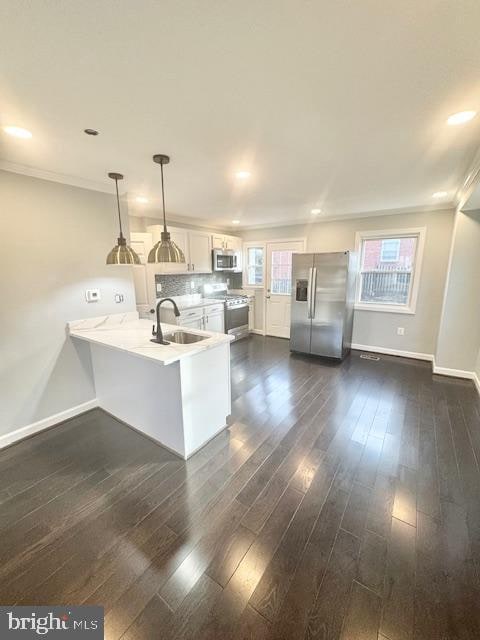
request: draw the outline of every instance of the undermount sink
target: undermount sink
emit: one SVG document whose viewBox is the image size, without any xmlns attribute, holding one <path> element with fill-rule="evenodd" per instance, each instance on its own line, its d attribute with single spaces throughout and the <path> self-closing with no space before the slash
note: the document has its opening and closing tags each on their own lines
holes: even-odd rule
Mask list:
<svg viewBox="0 0 480 640">
<path fill-rule="evenodd" d="M 169 342 L 180 344 L 189 344 L 198 342 L 204 340 L 209 337 L 207 336 L 200 335 L 180 330 L 164 335 L 164 339 Z"/>
</svg>

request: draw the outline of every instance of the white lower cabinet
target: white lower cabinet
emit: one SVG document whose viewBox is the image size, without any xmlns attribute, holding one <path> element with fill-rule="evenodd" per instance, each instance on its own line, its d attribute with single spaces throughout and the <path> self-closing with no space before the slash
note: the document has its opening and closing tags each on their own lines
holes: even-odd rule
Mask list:
<svg viewBox="0 0 480 640">
<path fill-rule="evenodd" d="M 215 305 L 213 306 L 208 306 L 204 307 L 204 318 L 205 330 L 222 333 L 224 333 L 224 309 L 223 305 Z"/>
<path fill-rule="evenodd" d="M 203 330 L 203 317 L 199 318 L 195 319 L 182 321 L 179 323 L 181 326 L 193 329 Z"/>
<path fill-rule="evenodd" d="M 173 308 L 165 305 L 161 307 L 161 322 L 167 323 L 189 328 L 224 333 L 224 310 L 223 304 L 218 305 L 210 305 L 203 307 L 196 307 L 192 309 L 182 309 L 178 318 L 174 317 Z"/>
</svg>

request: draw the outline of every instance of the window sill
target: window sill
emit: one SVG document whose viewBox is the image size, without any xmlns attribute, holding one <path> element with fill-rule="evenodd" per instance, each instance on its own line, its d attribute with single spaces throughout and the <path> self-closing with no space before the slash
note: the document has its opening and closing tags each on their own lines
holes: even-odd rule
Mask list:
<svg viewBox="0 0 480 640">
<path fill-rule="evenodd" d="M 415 310 L 409 307 L 397 305 L 385 305 L 373 304 L 357 303 L 353 306 L 355 310 L 370 311 L 388 313 L 404 314 L 411 315 L 415 315 Z"/>
</svg>

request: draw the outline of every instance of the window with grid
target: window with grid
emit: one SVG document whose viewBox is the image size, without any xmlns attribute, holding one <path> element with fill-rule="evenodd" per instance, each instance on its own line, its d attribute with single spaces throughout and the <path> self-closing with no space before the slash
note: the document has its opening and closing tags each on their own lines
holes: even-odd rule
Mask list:
<svg viewBox="0 0 480 640">
<path fill-rule="evenodd" d="M 247 250 L 247 284 L 251 286 L 263 286 L 264 261 L 264 251 L 263 247 L 249 247 Z"/>
<path fill-rule="evenodd" d="M 282 250 L 271 250 L 271 294 L 290 295 L 291 291 L 292 253 L 292 251 Z"/>
<path fill-rule="evenodd" d="M 389 239 L 382 240 L 381 247 L 381 255 L 380 262 L 397 262 L 399 258 L 400 252 L 401 241 L 398 237 Z"/>
<path fill-rule="evenodd" d="M 363 236 L 361 240 L 360 275 L 358 302 L 362 304 L 382 305 L 389 306 L 395 305 L 408 307 L 412 298 L 412 289 L 414 281 L 419 233 L 408 235 L 400 235 L 396 237 L 369 237 Z"/>
</svg>

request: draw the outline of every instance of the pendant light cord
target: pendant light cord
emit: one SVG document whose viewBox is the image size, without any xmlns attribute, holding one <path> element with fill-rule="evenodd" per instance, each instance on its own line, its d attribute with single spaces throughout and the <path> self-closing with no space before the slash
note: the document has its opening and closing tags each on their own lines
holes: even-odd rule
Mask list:
<svg viewBox="0 0 480 640">
<path fill-rule="evenodd" d="M 161 175 L 162 193 L 163 213 L 163 222 L 164 230 L 165 234 L 167 232 L 166 219 L 165 205 L 164 184 L 163 165 L 163 161 L 160 165 L 161 167 Z"/>
<path fill-rule="evenodd" d="M 120 210 L 119 194 L 118 187 L 118 178 L 115 178 L 116 191 L 117 203 L 118 214 L 119 220 L 120 234 L 120 238 L 123 238 L 122 226 Z"/>
</svg>

